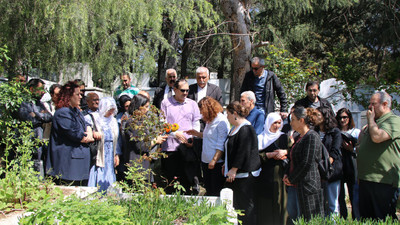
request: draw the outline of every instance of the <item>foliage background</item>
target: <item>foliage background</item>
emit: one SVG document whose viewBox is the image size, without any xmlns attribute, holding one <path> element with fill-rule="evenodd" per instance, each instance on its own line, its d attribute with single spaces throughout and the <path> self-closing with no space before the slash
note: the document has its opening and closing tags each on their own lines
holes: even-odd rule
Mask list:
<svg viewBox="0 0 400 225">
<path fill-rule="evenodd" d="M 0 0 L 0 46 L 7 45 L 9 58 L 0 62 L 0 69 L 4 68 L 4 74 L 13 76 L 19 73 L 29 74 L 57 81 L 57 75 L 60 71 L 78 63 L 89 64 L 93 70 L 95 85 L 108 89 L 112 80 L 124 71 L 141 74 L 148 73 L 153 77 L 152 85 L 157 85 L 163 81 L 166 68 L 177 68 L 179 76 L 194 77 L 197 66 L 207 66 L 212 71 L 218 71 L 218 78 L 230 78 L 232 82 L 232 100 L 238 98 L 237 93 L 245 72 L 249 70 L 249 61 L 252 56 L 263 56 L 270 61 L 268 45 L 273 45 L 285 51 L 285 57 L 289 58 L 313 79 L 335 78 L 344 81 L 347 86 L 345 92 L 353 94 L 358 86 L 370 85 L 377 89 L 383 87 L 398 93 L 400 74 L 400 8 L 398 0 L 322 0 L 318 1 L 274 0 L 231 0 L 198 0 L 156 0 L 152 1 L 136 0 L 119 1 L 115 0 L 96 1 L 92 0 L 53 1 L 45 0 L 30 1 L 26 0 Z M 280 76 L 287 86 L 292 87 L 293 82 Z M 294 76 L 305 77 L 303 73 L 293 69 Z M 279 73 L 280 68 L 272 66 L 271 69 Z"/>
</svg>

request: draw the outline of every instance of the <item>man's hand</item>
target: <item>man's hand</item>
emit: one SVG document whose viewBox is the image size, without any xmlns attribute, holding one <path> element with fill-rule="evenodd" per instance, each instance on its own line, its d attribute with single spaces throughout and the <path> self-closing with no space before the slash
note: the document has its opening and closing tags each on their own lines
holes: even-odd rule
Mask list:
<svg viewBox="0 0 400 225">
<path fill-rule="evenodd" d="M 371 107 L 367 112 L 367 116 L 368 120 L 372 119 L 373 121 L 375 117 L 375 112 L 373 107 Z"/>
<path fill-rule="evenodd" d="M 187 139 L 184 135 L 182 131 L 176 131 L 175 133 L 175 137 L 182 143 L 187 143 Z"/>
</svg>

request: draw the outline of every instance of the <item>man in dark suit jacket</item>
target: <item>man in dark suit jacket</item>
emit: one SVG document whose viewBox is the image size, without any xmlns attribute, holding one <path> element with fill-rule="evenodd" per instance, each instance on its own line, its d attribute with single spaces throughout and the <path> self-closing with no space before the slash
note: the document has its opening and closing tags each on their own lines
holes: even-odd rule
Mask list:
<svg viewBox="0 0 400 225">
<path fill-rule="evenodd" d="M 196 71 L 196 77 L 197 83 L 189 86 L 189 91 L 188 98 L 189 98 L 197 102 L 198 102 L 203 98 L 207 96 L 209 96 L 220 102 L 221 105 L 223 105 L 222 98 L 222 93 L 221 89 L 217 86 L 213 84 L 208 83 L 210 76 L 208 68 L 204 67 L 198 67 Z"/>
<path fill-rule="evenodd" d="M 177 79 L 177 73 L 175 69 L 174 69 L 171 68 L 166 70 L 166 78 L 165 76 L 166 82 L 167 84 L 162 85 L 161 87 L 157 88 L 154 95 L 153 104 L 155 106 L 159 109 L 160 109 L 161 103 L 164 99 L 170 97 L 174 95 L 173 87 L 175 82 Z"/>
</svg>

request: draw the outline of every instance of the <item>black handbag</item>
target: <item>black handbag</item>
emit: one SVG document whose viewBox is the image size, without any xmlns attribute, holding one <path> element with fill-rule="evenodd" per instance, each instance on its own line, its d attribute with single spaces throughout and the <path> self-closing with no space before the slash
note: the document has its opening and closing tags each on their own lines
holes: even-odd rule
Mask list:
<svg viewBox="0 0 400 225">
<path fill-rule="evenodd" d="M 180 154 L 182 158 L 185 162 L 195 162 L 199 161 L 201 157 L 201 153 L 196 152 L 193 147 L 188 147 L 184 144 L 181 143 L 178 147 L 177 149 Z M 188 143 L 192 143 L 191 138 L 190 140 L 189 138 Z"/>
<path fill-rule="evenodd" d="M 98 147 L 100 143 L 100 140 L 95 140 L 95 141 L 88 144 L 90 149 L 91 158 L 91 162 L 94 163 L 96 162 L 97 153 L 98 151 Z M 99 132 L 95 122 L 93 115 L 90 112 L 89 114 L 91 117 L 93 125 L 93 131 Z"/>
</svg>

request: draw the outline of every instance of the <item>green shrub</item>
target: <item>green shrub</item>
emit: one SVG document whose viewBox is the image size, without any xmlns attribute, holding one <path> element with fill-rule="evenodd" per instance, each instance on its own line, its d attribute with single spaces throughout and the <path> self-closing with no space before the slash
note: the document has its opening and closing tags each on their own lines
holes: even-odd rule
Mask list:
<svg viewBox="0 0 400 225">
<path fill-rule="evenodd" d="M 132 224 L 132 223 L 127 216 L 127 209 L 117 204 L 112 200 L 105 198 L 96 197 L 89 200 L 85 200 L 72 195 L 66 199 L 62 198 L 58 198 L 54 202 L 50 199 L 38 204 L 32 204 L 30 211 L 34 212 L 31 216 L 24 217 L 20 220 L 20 224 L 89 224 Z"/>
<path fill-rule="evenodd" d="M 132 199 L 121 202 L 122 204 L 129 208 L 129 217 L 131 221 L 134 221 L 138 224 L 169 224 L 172 222 L 178 224 L 182 223 L 189 224 L 228 224 L 228 215 L 227 211 L 223 205 L 217 206 L 210 206 L 204 199 L 186 198 L 178 194 L 170 197 L 158 198 L 150 198 L 145 195 L 135 195 Z"/>
<path fill-rule="evenodd" d="M 145 194 L 138 194 L 129 199 L 120 199 L 109 196 L 96 195 L 88 199 L 82 199 L 75 196 L 71 196 L 66 199 L 60 198 L 53 200 L 48 198 L 44 201 L 30 204 L 28 211 L 34 213 L 21 219 L 19 224 L 118 224 L 179 224 L 183 223 L 188 224 L 229 224 L 227 218 L 228 214 L 224 206 L 211 206 L 207 202 L 200 199 L 186 198 L 180 195 L 176 195 L 162 198 L 158 197 L 151 197 Z"/>
<path fill-rule="evenodd" d="M 306 221 L 302 218 L 294 222 L 294 224 L 299 225 L 322 225 L 320 224 L 329 225 L 390 225 L 399 224 L 398 220 L 394 221 L 388 217 L 384 220 L 379 221 L 375 220 L 368 219 L 360 220 L 362 221 L 353 220 L 350 218 L 346 219 L 338 217 L 331 218 L 323 217 L 315 217 L 310 220 Z"/>
<path fill-rule="evenodd" d="M 0 125 L 0 160 L 1 164 L 0 171 L 0 210 L 5 211 L 15 209 L 23 209 L 31 202 L 39 202 L 51 196 L 56 197 L 58 192 L 53 190 L 53 184 L 50 180 L 44 181 L 39 180 L 38 173 L 33 170 L 32 152 L 40 145 L 44 143 L 35 137 L 32 130 L 32 126 L 30 122 L 23 122 L 19 121 L 16 115 L 22 102 L 30 101 L 30 95 L 24 86 L 17 82 L 0 83 L 0 112 L 1 116 Z"/>
</svg>

